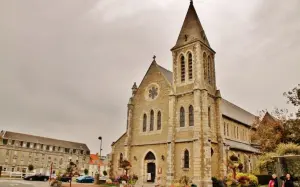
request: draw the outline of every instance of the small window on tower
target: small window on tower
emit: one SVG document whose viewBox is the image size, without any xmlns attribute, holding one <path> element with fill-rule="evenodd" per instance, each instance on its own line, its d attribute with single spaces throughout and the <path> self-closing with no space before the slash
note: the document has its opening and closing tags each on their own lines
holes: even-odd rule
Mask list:
<svg viewBox="0 0 300 187">
<path fill-rule="evenodd" d="M 181 56 L 181 82 L 184 82 L 185 80 L 185 60 L 184 56 Z"/>
<path fill-rule="evenodd" d="M 180 110 L 180 127 L 184 127 L 185 125 L 185 112 L 183 107 L 181 107 Z"/>
<path fill-rule="evenodd" d="M 192 55 L 193 54 L 189 53 L 188 60 L 188 70 L 189 80 L 192 80 L 193 78 L 193 68 Z"/>
</svg>

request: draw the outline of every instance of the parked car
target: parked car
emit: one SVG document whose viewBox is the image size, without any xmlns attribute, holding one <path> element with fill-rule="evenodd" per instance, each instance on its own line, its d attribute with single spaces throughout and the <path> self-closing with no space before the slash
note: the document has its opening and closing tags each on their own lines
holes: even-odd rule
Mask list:
<svg viewBox="0 0 300 187">
<path fill-rule="evenodd" d="M 77 178 L 76 181 L 78 183 L 93 183 L 94 182 L 94 178 L 90 176 L 81 176 Z"/>
<path fill-rule="evenodd" d="M 41 174 L 34 174 L 36 175 L 32 175 L 24 177 L 24 180 L 37 181 L 48 181 L 49 180 L 49 176 L 48 176 Z"/>
<path fill-rule="evenodd" d="M 71 177 L 67 176 L 62 176 L 60 179 L 61 182 L 70 182 L 71 181 Z"/>
</svg>

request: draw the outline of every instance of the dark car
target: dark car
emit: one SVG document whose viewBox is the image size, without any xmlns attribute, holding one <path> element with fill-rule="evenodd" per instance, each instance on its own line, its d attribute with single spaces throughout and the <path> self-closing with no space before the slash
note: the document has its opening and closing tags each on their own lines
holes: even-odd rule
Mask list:
<svg viewBox="0 0 300 187">
<path fill-rule="evenodd" d="M 48 181 L 49 180 L 49 176 L 48 176 L 41 174 L 35 174 L 37 175 L 33 175 L 24 177 L 24 180 L 37 181 Z"/>
<path fill-rule="evenodd" d="M 66 176 L 62 176 L 59 180 L 59 181 L 64 182 L 70 182 L 71 181 L 71 177 Z"/>
<path fill-rule="evenodd" d="M 81 176 L 77 178 L 76 181 L 78 183 L 93 183 L 94 182 L 94 178 L 90 176 Z"/>
</svg>

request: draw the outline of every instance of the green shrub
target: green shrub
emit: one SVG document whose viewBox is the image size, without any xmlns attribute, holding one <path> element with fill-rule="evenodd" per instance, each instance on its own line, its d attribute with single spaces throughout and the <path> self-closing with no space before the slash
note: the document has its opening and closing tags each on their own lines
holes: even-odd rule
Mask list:
<svg viewBox="0 0 300 187">
<path fill-rule="evenodd" d="M 277 147 L 276 152 L 279 156 L 288 155 L 300 155 L 300 146 L 293 143 L 289 143 L 287 144 L 279 144 Z"/>
</svg>

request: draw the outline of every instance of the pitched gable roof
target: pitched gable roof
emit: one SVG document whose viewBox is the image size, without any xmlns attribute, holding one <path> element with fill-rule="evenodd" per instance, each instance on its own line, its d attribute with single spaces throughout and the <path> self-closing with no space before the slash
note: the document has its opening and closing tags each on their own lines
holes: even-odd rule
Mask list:
<svg viewBox="0 0 300 187">
<path fill-rule="evenodd" d="M 77 149 L 87 151 L 89 151 L 89 149 L 86 144 L 62 140 L 55 139 L 44 137 L 26 134 L 8 131 L 3 131 L 5 132 L 2 137 L 5 138 L 10 139 L 27 142 L 34 143 L 42 144 L 47 145 L 54 145 L 58 147 L 69 148 L 73 149 Z"/>
<path fill-rule="evenodd" d="M 172 72 L 157 64 L 158 67 L 160 72 L 163 74 L 170 84 L 174 83 L 173 82 L 173 73 Z"/>
<path fill-rule="evenodd" d="M 255 121 L 256 121 L 257 118 L 258 117 L 245 110 L 226 100 L 224 99 L 222 99 L 221 109 L 222 113 L 222 115 L 224 115 L 230 118 L 238 121 L 246 125 L 251 126 L 252 126 Z"/>
</svg>

